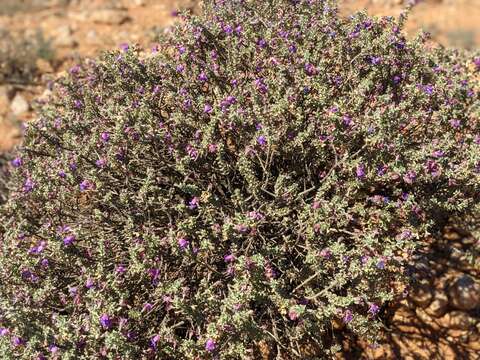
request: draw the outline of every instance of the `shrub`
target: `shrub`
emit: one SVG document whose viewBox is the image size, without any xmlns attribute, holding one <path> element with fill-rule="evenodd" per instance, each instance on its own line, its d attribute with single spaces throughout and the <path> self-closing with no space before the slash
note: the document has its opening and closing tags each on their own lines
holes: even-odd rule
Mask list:
<svg viewBox="0 0 480 360">
<path fill-rule="evenodd" d="M 36 80 L 40 74 L 37 64 L 37 60 L 41 59 L 49 61 L 53 61 L 54 53 L 50 40 L 45 38 L 42 31 L 38 29 L 34 36 L 28 36 L 22 33 L 13 33 L 7 30 L 0 29 L 0 83 L 30 84 Z"/>
<path fill-rule="evenodd" d="M 451 216 L 467 216 L 478 208 L 480 139 L 478 84 L 474 83 L 476 61 L 473 55 L 427 46 L 424 35 L 407 42 L 400 30 L 405 17 L 370 18 L 362 12 L 345 19 L 338 16 L 334 3 L 323 1 L 234 1 L 207 1 L 202 17 L 183 15 L 184 20 L 165 38 L 152 56 L 141 57 L 135 47 L 105 54 L 102 59 L 77 65 L 55 87 L 55 96 L 43 108 L 38 120 L 28 125 L 24 143 L 16 155 L 22 162 L 12 173 L 9 200 L 2 210 L 3 237 L 0 267 L 1 351 L 14 359 L 29 359 L 59 352 L 62 359 L 128 358 L 189 359 L 253 359 L 255 344 L 266 342 L 280 358 L 305 358 L 304 349 L 314 347 L 317 358 L 331 357 L 338 347 L 332 334 L 332 322 L 343 322 L 349 331 L 373 340 L 381 327 L 379 316 L 386 302 L 400 297 L 411 276 L 407 270 L 415 250 Z"/>
</svg>

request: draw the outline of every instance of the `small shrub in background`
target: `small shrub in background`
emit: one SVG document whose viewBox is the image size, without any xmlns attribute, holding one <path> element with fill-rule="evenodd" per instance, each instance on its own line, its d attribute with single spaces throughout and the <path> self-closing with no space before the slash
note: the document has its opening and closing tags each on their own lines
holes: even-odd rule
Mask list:
<svg viewBox="0 0 480 360">
<path fill-rule="evenodd" d="M 479 96 L 474 77 L 478 74 L 473 54 L 427 47 L 423 36 L 407 42 L 400 30 L 406 14 L 399 18 L 370 18 L 362 12 L 345 19 L 338 16 L 334 2 L 309 0 L 231 1 L 206 1 L 202 17 L 187 16 L 160 44 L 153 55 L 142 59 L 136 49 L 127 47 L 70 69 L 70 75 L 55 85 L 56 95 L 43 109 L 37 121 L 28 125 L 24 143 L 12 164 L 9 201 L 2 208 L 3 240 L 0 261 L 0 349 L 10 359 L 44 358 L 56 354 L 63 359 L 163 359 L 253 359 L 255 344 L 267 342 L 280 359 L 305 358 L 304 348 L 316 348 L 316 358 L 332 357 L 338 347 L 332 336 L 332 321 L 344 323 L 349 331 L 374 341 L 381 326 L 379 313 L 386 302 L 399 297 L 410 278 L 406 268 L 425 237 L 438 231 L 450 216 L 466 216 L 478 210 L 480 158 Z"/>
<path fill-rule="evenodd" d="M 51 62 L 54 58 L 54 52 L 50 40 L 45 38 L 41 30 L 39 28 L 34 36 L 29 36 L 19 33 L 13 33 L 3 28 L 0 32 L 0 83 L 29 84 L 35 81 L 40 74 L 37 65 L 37 60 L 42 59 Z"/>
</svg>

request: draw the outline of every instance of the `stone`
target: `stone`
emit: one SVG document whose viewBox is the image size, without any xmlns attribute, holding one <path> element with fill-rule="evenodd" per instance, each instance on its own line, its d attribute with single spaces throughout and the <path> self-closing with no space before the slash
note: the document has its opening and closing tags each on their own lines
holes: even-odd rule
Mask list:
<svg viewBox="0 0 480 360">
<path fill-rule="evenodd" d="M 119 25 L 123 23 L 129 19 L 128 13 L 124 10 L 118 9 L 100 9 L 92 11 L 89 18 L 92 22 L 111 25 Z"/>
<path fill-rule="evenodd" d="M 443 327 L 449 329 L 464 330 L 468 330 L 476 325 L 477 320 L 466 313 L 462 311 L 455 310 L 446 314 L 442 317 L 437 320 L 438 324 Z"/>
<path fill-rule="evenodd" d="M 443 291 L 439 290 L 437 290 L 434 294 L 433 299 L 429 306 L 425 309 L 426 313 L 433 317 L 440 317 L 444 315 L 447 310 L 449 302 L 448 297 Z"/>
<path fill-rule="evenodd" d="M 455 308 L 462 310 L 472 310 L 476 308 L 480 307 L 480 284 L 468 275 L 463 275 L 455 280 L 448 288 L 448 293 L 450 305 Z"/>
<path fill-rule="evenodd" d="M 54 71 L 54 70 L 50 62 L 42 58 L 38 58 L 36 61 L 36 67 L 38 68 L 39 72 L 43 74 L 48 73 L 53 73 Z"/>
<path fill-rule="evenodd" d="M 54 41 L 53 39 L 53 44 L 58 47 L 74 47 L 78 45 L 77 41 L 74 39 L 73 35 L 73 31 L 70 25 L 63 25 L 58 28 L 55 32 Z"/>
<path fill-rule="evenodd" d="M 431 286 L 426 282 L 421 282 L 413 287 L 412 291 L 409 298 L 412 301 L 417 305 L 423 308 L 425 308 L 430 305 L 431 302 L 433 297 Z"/>
<path fill-rule="evenodd" d="M 2 85 L 4 86 L 0 86 L 0 114 L 4 114 L 8 113 L 10 105 L 10 102 L 12 98 L 13 94 L 13 90 L 11 86 L 7 85 Z"/>
<path fill-rule="evenodd" d="M 415 310 L 415 314 L 417 315 L 418 319 L 420 319 L 423 323 L 428 324 L 431 329 L 435 331 L 439 331 L 441 329 L 440 328 L 436 323 L 432 317 L 423 309 L 419 307 L 418 306 Z"/>
<path fill-rule="evenodd" d="M 17 93 L 13 99 L 10 105 L 10 108 L 12 112 L 15 116 L 19 116 L 24 114 L 29 111 L 29 107 L 30 108 L 28 103 L 23 96 L 19 93 Z"/>
</svg>

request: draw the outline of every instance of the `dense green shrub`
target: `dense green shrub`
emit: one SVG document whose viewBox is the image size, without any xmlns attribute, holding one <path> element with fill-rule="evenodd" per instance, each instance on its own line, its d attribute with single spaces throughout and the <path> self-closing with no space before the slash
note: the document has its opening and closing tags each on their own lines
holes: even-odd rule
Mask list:
<svg viewBox="0 0 480 360">
<path fill-rule="evenodd" d="M 38 121 L 30 124 L 12 172 L 10 199 L 2 210 L 3 240 L 0 261 L 0 352 L 18 360 L 60 354 L 61 359 L 207 359 L 248 359 L 258 341 L 265 340 L 280 359 L 305 358 L 302 348 L 316 346 L 317 358 L 329 357 L 336 348 L 331 332 L 333 321 L 344 321 L 348 330 L 373 340 L 380 327 L 379 314 L 386 301 L 399 297 L 409 280 L 408 266 L 416 249 L 450 217 L 471 214 L 478 205 L 480 161 L 479 99 L 473 55 L 427 47 L 424 35 L 408 42 L 401 33 L 403 18 L 370 18 L 363 12 L 344 19 L 338 16 L 334 3 L 323 1 L 234 1 L 206 1 L 204 16 L 185 18 L 150 56 L 142 58 L 136 49 L 126 47 L 75 67 L 55 87 L 56 95 L 44 107 Z"/>
</svg>

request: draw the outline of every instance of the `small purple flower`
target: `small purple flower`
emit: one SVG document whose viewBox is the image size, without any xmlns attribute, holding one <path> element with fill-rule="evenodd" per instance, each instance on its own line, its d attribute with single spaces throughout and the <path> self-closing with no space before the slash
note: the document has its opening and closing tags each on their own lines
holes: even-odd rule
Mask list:
<svg viewBox="0 0 480 360">
<path fill-rule="evenodd" d="M 148 312 L 152 310 L 153 306 L 151 303 L 145 303 L 142 309 L 143 311 Z"/>
<path fill-rule="evenodd" d="M 288 315 L 289 319 L 293 321 L 295 321 L 299 319 L 299 315 L 294 309 L 290 309 L 292 310 L 289 310 Z"/>
<path fill-rule="evenodd" d="M 267 47 L 267 43 L 264 39 L 260 39 L 257 41 L 257 45 L 261 48 L 263 49 Z"/>
<path fill-rule="evenodd" d="M 316 74 L 317 71 L 314 65 L 310 63 L 306 63 L 304 67 L 305 71 L 308 76 L 312 76 Z"/>
<path fill-rule="evenodd" d="M 160 335 L 156 335 L 152 337 L 150 341 L 151 347 L 156 350 L 157 349 L 157 345 L 161 338 Z"/>
<path fill-rule="evenodd" d="M 439 175 L 440 173 L 440 169 L 438 163 L 434 160 L 428 159 L 430 160 L 427 160 L 425 167 L 427 173 L 428 173 L 435 177 Z"/>
<path fill-rule="evenodd" d="M 66 176 L 66 174 L 64 170 L 60 170 L 58 173 L 58 176 L 61 178 L 65 178 Z"/>
<path fill-rule="evenodd" d="M 359 164 L 356 169 L 356 174 L 357 178 L 361 179 L 365 178 L 366 174 L 365 170 L 365 166 L 363 164 Z"/>
<path fill-rule="evenodd" d="M 212 106 L 209 104 L 205 104 L 204 111 L 204 113 L 210 114 L 212 111 Z"/>
<path fill-rule="evenodd" d="M 267 141 L 266 137 L 263 135 L 262 135 L 257 138 L 257 142 L 262 146 L 266 145 Z"/>
<path fill-rule="evenodd" d="M 107 160 L 103 158 L 96 161 L 96 166 L 99 168 L 104 168 L 106 164 L 107 161 L 105 161 Z"/>
<path fill-rule="evenodd" d="M 433 156 L 437 158 L 440 158 L 444 156 L 445 155 L 444 151 L 440 150 L 437 150 L 433 152 Z"/>
<path fill-rule="evenodd" d="M 50 346 L 48 347 L 50 352 L 53 354 L 54 354 L 58 353 L 60 349 L 59 348 L 59 347 L 54 344 L 50 344 L 52 345 L 48 345 Z"/>
<path fill-rule="evenodd" d="M 102 314 L 100 318 L 100 322 L 101 326 L 105 329 L 109 329 L 111 328 L 113 324 L 112 320 L 109 316 L 108 314 Z"/>
<path fill-rule="evenodd" d="M 408 184 L 413 184 L 416 178 L 416 173 L 412 170 L 410 170 L 404 175 L 403 180 Z"/>
<path fill-rule="evenodd" d="M 343 124 L 348 127 L 352 124 L 352 121 L 351 117 L 350 117 L 346 115 L 343 118 Z"/>
<path fill-rule="evenodd" d="M 189 209 L 193 210 L 197 208 L 199 203 L 199 201 L 198 197 L 193 197 L 189 202 L 189 206 L 188 204 Z"/>
<path fill-rule="evenodd" d="M 430 84 L 423 86 L 423 88 L 424 92 L 429 95 L 432 95 L 434 90 L 433 86 Z"/>
<path fill-rule="evenodd" d="M 207 74 L 206 76 L 205 72 L 201 72 L 198 77 L 198 79 L 202 82 L 206 82 L 208 79 Z"/>
<path fill-rule="evenodd" d="M 27 193 L 31 191 L 32 191 L 35 186 L 35 183 L 30 179 L 32 178 L 27 178 L 23 186 L 23 190 L 26 194 Z"/>
<path fill-rule="evenodd" d="M 185 65 L 181 65 L 181 64 L 176 67 L 177 72 L 181 73 L 183 72 L 185 67 L 183 66 Z"/>
<path fill-rule="evenodd" d="M 81 100 L 76 99 L 75 101 L 74 99 L 74 107 L 77 109 L 79 109 L 83 107 L 83 104 Z"/>
<path fill-rule="evenodd" d="M 473 62 L 476 67 L 476 70 L 479 71 L 480 71 L 480 57 L 475 57 L 477 58 L 474 58 Z"/>
<path fill-rule="evenodd" d="M 79 188 L 80 186 L 80 191 L 83 191 L 81 192 L 88 190 L 92 188 L 92 187 L 91 183 L 87 180 L 84 180 L 80 183 Z"/>
<path fill-rule="evenodd" d="M 384 163 L 383 165 L 379 165 L 377 168 L 377 174 L 378 176 L 382 176 L 385 175 L 388 169 L 388 168 Z"/>
<path fill-rule="evenodd" d="M 379 306 L 374 303 L 371 303 L 368 312 L 369 313 L 374 316 L 378 314 L 379 310 Z"/>
<path fill-rule="evenodd" d="M 116 268 L 116 272 L 120 274 L 122 274 L 126 272 L 126 267 L 122 264 L 118 265 Z"/>
<path fill-rule="evenodd" d="M 178 243 L 179 247 L 183 250 L 187 248 L 189 244 L 189 241 L 184 238 L 180 238 L 178 241 Z"/>
<path fill-rule="evenodd" d="M 376 266 L 378 267 L 376 268 L 383 270 L 385 267 L 385 262 L 384 260 L 380 260 L 381 261 L 378 261 Z"/>
<path fill-rule="evenodd" d="M 92 279 L 90 278 L 88 278 L 85 284 L 85 287 L 88 289 L 90 289 L 94 287 L 94 283 Z"/>
<path fill-rule="evenodd" d="M 206 341 L 205 348 L 208 352 L 213 352 L 216 348 L 216 344 L 214 340 L 210 338 Z"/>
<path fill-rule="evenodd" d="M 107 132 L 102 132 L 100 136 L 102 141 L 104 142 L 108 142 L 110 139 L 110 134 Z"/>
<path fill-rule="evenodd" d="M 26 344 L 25 340 L 20 337 L 16 336 L 14 336 L 12 340 L 13 345 L 17 347 L 22 346 Z"/>
<path fill-rule="evenodd" d="M 0 328 L 0 336 L 3 336 L 1 337 L 8 335 L 10 332 L 10 330 L 6 328 Z"/>
<path fill-rule="evenodd" d="M 291 44 L 288 48 L 289 52 L 292 53 L 296 53 L 297 49 L 297 47 L 293 44 Z"/>
<path fill-rule="evenodd" d="M 120 48 L 123 52 L 127 52 L 129 49 L 129 45 L 126 43 L 122 43 L 121 45 L 120 43 Z"/>
<path fill-rule="evenodd" d="M 211 153 L 215 153 L 218 149 L 218 145 L 214 144 L 209 144 L 208 147 L 208 151 Z"/>
<path fill-rule="evenodd" d="M 224 256 L 224 261 L 228 263 L 231 262 L 233 262 L 235 260 L 235 256 L 233 254 L 229 254 Z"/>
<path fill-rule="evenodd" d="M 69 292 L 70 296 L 74 297 L 75 296 L 77 295 L 78 291 L 77 287 L 71 287 L 70 289 L 69 287 Z"/>
<path fill-rule="evenodd" d="M 343 322 L 346 324 L 350 323 L 352 320 L 353 319 L 353 315 L 351 310 L 346 310 L 343 317 Z"/>
<path fill-rule="evenodd" d="M 381 63 L 382 61 L 381 57 L 371 57 L 371 62 L 373 65 L 377 65 Z"/>
<path fill-rule="evenodd" d="M 76 239 L 75 235 L 70 235 L 66 236 L 63 240 L 63 242 L 65 246 L 69 246 L 73 244 L 73 243 Z"/>
<path fill-rule="evenodd" d="M 231 25 L 227 25 L 225 26 L 224 26 L 223 30 L 229 35 L 233 33 L 233 27 Z"/>
<path fill-rule="evenodd" d="M 49 262 L 48 259 L 45 258 L 41 260 L 41 263 L 42 267 L 46 267 L 45 268 L 49 266 Z"/>
<path fill-rule="evenodd" d="M 21 158 L 19 157 L 17 157 L 11 161 L 11 165 L 16 168 L 18 168 L 18 167 L 22 166 L 23 162 Z"/>
<path fill-rule="evenodd" d="M 325 248 L 321 250 L 319 254 L 321 254 L 319 255 L 325 259 L 330 259 L 332 254 L 331 250 L 329 248 Z"/>
<path fill-rule="evenodd" d="M 395 84 L 396 84 L 400 83 L 401 79 L 401 77 L 397 75 L 396 74 L 393 78 L 394 85 Z"/>
<path fill-rule="evenodd" d="M 457 119 L 452 119 L 450 120 L 449 121 L 450 125 L 454 128 L 456 129 L 460 127 L 461 123 L 461 121 Z"/>
</svg>

